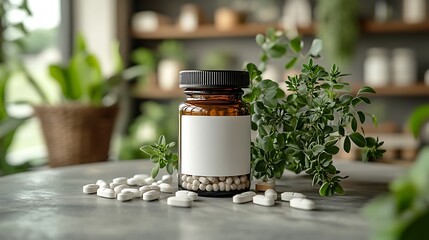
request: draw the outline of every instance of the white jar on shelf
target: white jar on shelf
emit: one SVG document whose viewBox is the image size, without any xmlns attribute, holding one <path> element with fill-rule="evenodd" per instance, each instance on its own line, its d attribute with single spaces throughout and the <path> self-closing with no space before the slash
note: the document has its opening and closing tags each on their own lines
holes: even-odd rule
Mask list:
<svg viewBox="0 0 429 240">
<path fill-rule="evenodd" d="M 388 53 L 387 49 L 381 48 L 371 48 L 367 50 L 367 56 L 364 62 L 364 80 L 365 84 L 374 87 L 381 87 L 389 85 L 389 64 Z"/>
<path fill-rule="evenodd" d="M 404 48 L 397 48 L 392 51 L 392 66 L 391 64 L 392 72 L 392 76 L 393 84 L 399 86 L 405 86 L 414 85 L 417 80 L 417 65 L 416 60 L 415 53 L 412 49 Z"/>
<path fill-rule="evenodd" d="M 403 21 L 407 23 L 417 23 L 422 22 L 426 20 L 426 0 L 403 0 Z"/>
</svg>

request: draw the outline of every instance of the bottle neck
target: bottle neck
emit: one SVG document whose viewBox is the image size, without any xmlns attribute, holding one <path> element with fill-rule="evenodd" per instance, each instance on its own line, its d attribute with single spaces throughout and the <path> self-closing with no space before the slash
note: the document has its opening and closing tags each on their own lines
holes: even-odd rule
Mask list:
<svg viewBox="0 0 429 240">
<path fill-rule="evenodd" d="M 183 91 L 186 95 L 186 100 L 189 101 L 202 101 L 200 100 L 209 101 L 220 101 L 239 102 L 242 100 L 242 96 L 244 92 L 241 88 L 221 89 L 199 89 L 187 88 Z"/>
</svg>

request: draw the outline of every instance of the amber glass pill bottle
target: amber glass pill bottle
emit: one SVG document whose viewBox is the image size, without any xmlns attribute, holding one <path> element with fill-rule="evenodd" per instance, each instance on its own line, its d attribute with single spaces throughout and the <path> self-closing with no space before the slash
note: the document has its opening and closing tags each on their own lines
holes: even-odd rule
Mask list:
<svg viewBox="0 0 429 240">
<path fill-rule="evenodd" d="M 245 71 L 232 71 L 186 70 L 180 72 L 180 85 L 186 95 L 186 101 L 179 106 L 180 119 L 180 150 L 178 183 L 179 189 L 193 191 L 202 196 L 220 197 L 225 196 L 231 196 L 249 190 L 250 184 L 250 113 L 248 104 L 242 101 L 243 89 L 249 87 L 249 74 Z"/>
</svg>

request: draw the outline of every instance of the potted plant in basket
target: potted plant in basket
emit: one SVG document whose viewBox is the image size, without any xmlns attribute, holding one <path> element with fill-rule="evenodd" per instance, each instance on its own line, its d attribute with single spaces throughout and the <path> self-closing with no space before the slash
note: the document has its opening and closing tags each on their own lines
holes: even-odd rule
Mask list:
<svg viewBox="0 0 429 240">
<path fill-rule="evenodd" d="M 117 64 L 114 75 L 107 79 L 103 76 L 100 64 L 96 56 L 89 52 L 83 37 L 78 35 L 74 52 L 67 66 L 53 65 L 49 67 L 50 76 L 57 84 L 62 95 L 61 103 L 57 104 L 34 105 L 35 114 L 40 120 L 44 137 L 47 145 L 49 166 L 53 167 L 101 161 L 107 160 L 112 132 L 118 111 L 118 107 L 115 102 L 123 68 L 118 46 L 114 49 L 115 59 Z"/>
</svg>

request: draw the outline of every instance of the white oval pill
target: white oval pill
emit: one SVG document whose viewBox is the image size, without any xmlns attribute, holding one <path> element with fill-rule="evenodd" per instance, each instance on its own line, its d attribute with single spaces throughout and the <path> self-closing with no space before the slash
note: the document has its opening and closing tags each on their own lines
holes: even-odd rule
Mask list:
<svg viewBox="0 0 429 240">
<path fill-rule="evenodd" d="M 147 192 L 151 190 L 155 190 L 150 188 L 152 187 L 150 186 L 143 186 L 139 188 L 139 191 L 141 191 L 143 195 L 146 191 Z"/>
<path fill-rule="evenodd" d="M 228 178 L 227 177 L 225 181 L 227 185 L 231 185 L 233 182 L 233 178 L 229 177 Z"/>
<path fill-rule="evenodd" d="M 142 199 L 145 201 L 152 201 L 158 199 L 159 199 L 160 195 L 161 194 L 157 191 L 155 190 L 151 190 L 149 191 L 144 193 Z"/>
<path fill-rule="evenodd" d="M 127 192 L 122 192 L 118 194 L 117 195 L 117 200 L 124 202 L 122 201 L 128 201 L 134 198 L 134 194 L 131 192 L 125 191 Z"/>
<path fill-rule="evenodd" d="M 109 184 L 110 188 L 113 189 L 118 186 L 123 184 L 117 183 L 113 183 L 113 182 Z"/>
<path fill-rule="evenodd" d="M 312 200 L 305 198 L 294 198 L 290 200 L 290 206 L 294 208 L 305 210 L 311 210 L 315 209 L 315 204 Z"/>
<path fill-rule="evenodd" d="M 102 188 L 97 191 L 97 195 L 104 198 L 109 198 L 111 199 L 116 198 L 116 192 L 113 190 L 109 188 Z"/>
<path fill-rule="evenodd" d="M 111 181 L 114 183 L 122 184 L 126 184 L 127 182 L 127 178 L 125 177 L 118 177 L 116 178 L 115 178 Z"/>
<path fill-rule="evenodd" d="M 96 193 L 99 187 L 99 185 L 93 184 L 86 184 L 88 185 L 84 185 L 83 188 L 83 193 L 89 194 L 93 194 Z"/>
<path fill-rule="evenodd" d="M 143 179 L 143 180 L 149 177 L 147 174 L 137 174 L 132 177 L 135 178 Z"/>
<path fill-rule="evenodd" d="M 166 183 L 162 183 L 158 186 L 160 187 L 160 191 L 164 193 L 171 193 L 173 192 L 173 188 L 170 184 Z"/>
<path fill-rule="evenodd" d="M 273 198 L 270 198 L 263 195 L 257 195 L 253 196 L 253 203 L 258 205 L 265 206 L 273 206 L 275 203 Z"/>
<path fill-rule="evenodd" d="M 151 190 L 154 190 L 159 192 L 160 191 L 160 187 L 157 185 L 151 185 L 149 186 Z"/>
<path fill-rule="evenodd" d="M 211 191 L 213 190 L 213 186 L 211 184 L 207 184 L 209 185 L 206 185 L 206 191 L 210 192 Z"/>
<path fill-rule="evenodd" d="M 243 194 L 238 194 L 233 196 L 233 203 L 235 203 L 240 204 L 250 202 L 253 200 L 253 195 Z"/>
<path fill-rule="evenodd" d="M 225 189 L 225 183 L 224 182 L 220 182 L 218 183 L 219 189 L 219 191 L 224 191 Z"/>
<path fill-rule="evenodd" d="M 150 177 L 146 178 L 144 180 L 147 185 L 149 185 L 153 183 L 154 181 L 154 179 Z"/>
<path fill-rule="evenodd" d="M 294 198 L 305 198 L 306 196 L 304 194 L 296 192 L 283 192 L 281 195 L 281 200 L 284 201 L 289 201 Z"/>
<path fill-rule="evenodd" d="M 96 185 L 97 185 L 101 188 L 109 187 L 109 186 L 105 181 L 101 180 L 97 180 Z"/>
<path fill-rule="evenodd" d="M 120 193 L 122 189 L 130 187 L 128 185 L 124 184 L 121 185 L 117 186 L 114 188 L 114 190 L 116 193 Z"/>
<path fill-rule="evenodd" d="M 209 180 L 208 179 L 204 177 L 200 177 L 199 180 L 200 182 L 207 185 L 209 182 Z"/>
<path fill-rule="evenodd" d="M 267 189 L 264 194 L 267 198 L 268 197 L 275 199 L 273 200 L 277 200 L 278 197 L 277 192 L 272 189 Z"/>
<path fill-rule="evenodd" d="M 195 200 L 197 200 L 198 196 L 198 194 L 197 193 L 185 190 L 180 190 L 179 192 L 178 190 L 175 194 L 176 197 L 187 197 L 194 201 Z"/>
<path fill-rule="evenodd" d="M 169 197 L 167 200 L 167 204 L 171 206 L 180 207 L 191 207 L 192 205 L 192 200 L 187 197 L 179 197 L 173 196 L 175 197 Z"/>
<path fill-rule="evenodd" d="M 172 181 L 172 176 L 170 175 L 163 175 L 161 181 L 164 183 L 170 183 L 171 185 Z"/>
<path fill-rule="evenodd" d="M 215 192 L 219 190 L 219 185 L 217 183 L 213 183 L 212 188 L 213 188 L 213 192 L 214 190 Z"/>
<path fill-rule="evenodd" d="M 129 192 L 133 193 L 135 198 L 141 197 L 142 196 L 142 192 L 138 189 L 130 188 L 125 188 L 121 190 L 121 193 L 125 192 Z"/>
<path fill-rule="evenodd" d="M 133 186 L 137 185 L 138 179 L 136 178 L 128 178 L 127 180 L 127 184 L 131 186 Z"/>
</svg>

